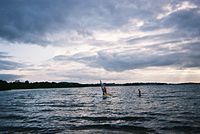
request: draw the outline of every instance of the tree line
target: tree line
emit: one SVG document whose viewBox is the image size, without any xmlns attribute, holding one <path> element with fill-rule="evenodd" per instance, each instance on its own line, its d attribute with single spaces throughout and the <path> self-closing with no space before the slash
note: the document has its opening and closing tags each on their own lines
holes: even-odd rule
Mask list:
<svg viewBox="0 0 200 134">
<path fill-rule="evenodd" d="M 4 90 L 19 89 L 27 89 L 44 88 L 62 88 L 79 87 L 96 87 L 101 85 L 99 83 L 93 84 L 84 84 L 72 82 L 29 82 L 28 80 L 23 82 L 21 82 L 18 80 L 17 80 L 13 82 L 9 82 L 2 80 L 0 80 L 0 90 Z M 106 83 L 106 86 L 134 86 L 151 85 L 173 85 L 175 84 L 165 83 L 126 83 L 122 84 L 110 83 Z M 200 83 L 179 83 L 175 85 L 190 84 L 200 84 Z"/>
<path fill-rule="evenodd" d="M 9 82 L 2 80 L 0 80 L 0 90 L 4 90 L 17 89 L 27 89 L 44 88 L 60 88 L 77 87 L 94 86 L 96 85 L 94 84 L 84 84 L 69 82 L 57 82 L 59 83 L 55 82 L 28 82 L 30 81 L 21 82 L 19 81 Z"/>
</svg>

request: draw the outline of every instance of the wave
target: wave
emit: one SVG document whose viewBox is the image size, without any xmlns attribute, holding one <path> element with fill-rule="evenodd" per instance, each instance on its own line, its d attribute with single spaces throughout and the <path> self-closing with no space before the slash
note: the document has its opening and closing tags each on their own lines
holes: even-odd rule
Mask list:
<svg viewBox="0 0 200 134">
<path fill-rule="evenodd" d="M 105 124 L 100 124 L 96 125 L 87 125 L 73 126 L 69 129 L 74 130 L 85 130 L 100 129 L 106 130 L 119 131 L 124 131 L 136 133 L 136 132 L 143 133 L 155 133 L 155 130 L 148 128 L 136 126 L 126 125 L 121 125 Z"/>
<path fill-rule="evenodd" d="M 114 121 L 118 120 L 131 121 L 149 121 L 156 118 L 151 117 L 135 117 L 131 116 L 119 117 L 105 117 L 107 116 L 99 117 L 92 117 L 84 116 L 82 117 L 74 117 L 73 119 L 83 120 L 87 120 L 91 121 L 89 120 L 94 121 Z"/>
<path fill-rule="evenodd" d="M 27 118 L 26 116 L 18 115 L 3 115 L 5 116 L 0 116 L 0 119 L 13 120 L 23 120 Z"/>
<path fill-rule="evenodd" d="M 180 126 L 166 127 L 162 128 L 162 130 L 168 130 L 176 132 L 192 133 L 199 133 L 200 131 L 200 127 L 190 126 L 186 126 L 182 125 L 184 126 Z"/>
<path fill-rule="evenodd" d="M 3 127 L 5 126 L 0 126 L 0 132 L 3 133 L 60 133 L 64 130 L 63 129 L 55 128 L 50 128 L 52 127 L 47 128 L 37 127 L 32 127 L 16 126 L 11 126 L 7 127 L 9 126 Z"/>
</svg>

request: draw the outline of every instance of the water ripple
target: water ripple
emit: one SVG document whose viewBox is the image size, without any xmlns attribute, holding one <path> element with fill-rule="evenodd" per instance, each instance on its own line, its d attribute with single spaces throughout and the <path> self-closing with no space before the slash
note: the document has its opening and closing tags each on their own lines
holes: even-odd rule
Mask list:
<svg viewBox="0 0 200 134">
<path fill-rule="evenodd" d="M 200 133 L 200 97 L 200 86 L 190 85 L 165 85 L 159 86 L 153 85 L 155 86 L 139 86 L 117 87 L 109 87 L 109 91 L 113 96 L 106 98 L 102 97 L 101 89 L 93 87 L 80 88 L 46 89 L 12 90 L 10 91 L 0 91 L 0 133 L 80 133 L 158 133 Z M 138 97 L 138 88 L 140 88 L 142 92 L 142 97 Z"/>
</svg>

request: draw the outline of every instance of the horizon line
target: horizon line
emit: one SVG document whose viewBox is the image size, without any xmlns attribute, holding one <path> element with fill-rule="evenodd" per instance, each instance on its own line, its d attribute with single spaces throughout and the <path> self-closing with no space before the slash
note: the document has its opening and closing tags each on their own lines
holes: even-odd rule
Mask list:
<svg viewBox="0 0 200 134">
<path fill-rule="evenodd" d="M 120 84 L 118 85 L 123 84 L 200 84 L 200 82 L 173 82 L 175 83 L 171 82 L 128 82 L 120 83 L 116 82 L 118 83 L 114 82 L 105 82 L 103 83 L 110 84 Z M 23 80 L 25 81 L 17 80 L 11 81 L 1 80 L 0 78 L 0 81 L 5 81 L 9 83 L 19 82 L 21 83 L 25 83 L 27 81 L 30 83 L 38 83 L 36 82 L 40 83 L 44 82 L 53 83 L 66 83 L 64 82 L 68 83 L 72 83 L 85 84 L 100 84 L 98 83 L 86 83 L 67 81 L 35 81 Z"/>
</svg>

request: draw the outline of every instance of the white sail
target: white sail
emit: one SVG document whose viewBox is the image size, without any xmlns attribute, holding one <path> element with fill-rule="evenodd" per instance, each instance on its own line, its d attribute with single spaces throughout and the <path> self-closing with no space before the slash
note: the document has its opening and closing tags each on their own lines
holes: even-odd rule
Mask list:
<svg viewBox="0 0 200 134">
<path fill-rule="evenodd" d="M 102 88 L 102 91 L 105 86 L 100 79 L 101 90 Z"/>
</svg>

